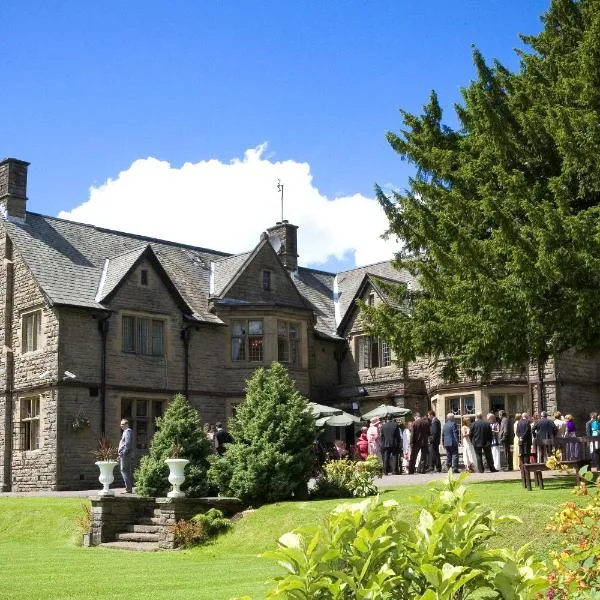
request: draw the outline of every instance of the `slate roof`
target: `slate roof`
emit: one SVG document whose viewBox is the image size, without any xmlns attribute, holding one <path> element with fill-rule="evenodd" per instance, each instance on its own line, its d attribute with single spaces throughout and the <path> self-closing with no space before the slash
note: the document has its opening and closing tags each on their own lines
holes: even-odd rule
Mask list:
<svg viewBox="0 0 600 600">
<path fill-rule="evenodd" d="M 211 262 L 214 262 L 214 289 L 217 296 L 225 289 L 254 251 L 233 255 L 219 251 L 111 230 L 28 212 L 25 222 L 5 221 L 6 230 L 50 304 L 59 304 L 105 310 L 102 302 L 115 288 L 140 256 L 149 246 L 186 303 L 192 311 L 191 317 L 203 322 L 218 323 L 222 321 L 208 309 Z M 336 328 L 333 293 L 335 274 L 301 267 L 291 277 L 304 301 L 314 310 L 317 332 L 326 337 L 339 339 Z M 350 307 L 353 299 L 366 274 L 372 274 L 399 281 L 414 281 L 409 274 L 396 271 L 388 261 L 343 272 L 337 275 L 340 308 L 342 317 Z"/>
</svg>

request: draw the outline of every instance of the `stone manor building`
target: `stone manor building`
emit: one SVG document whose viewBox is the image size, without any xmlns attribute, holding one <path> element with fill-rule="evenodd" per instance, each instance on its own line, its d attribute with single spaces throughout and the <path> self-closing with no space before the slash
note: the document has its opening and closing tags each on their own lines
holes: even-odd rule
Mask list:
<svg viewBox="0 0 600 600">
<path fill-rule="evenodd" d="M 511 412 L 536 406 L 535 367 L 516 373 L 499 373 L 488 381 L 465 381 L 450 385 L 441 380 L 438 369 L 426 359 L 405 365 L 396 363 L 387 342 L 367 336 L 355 301 L 358 297 L 373 305 L 386 300 L 377 285 L 380 279 L 416 285 L 408 273 L 396 271 L 388 261 L 335 274 L 298 266 L 297 227 L 283 220 L 257 235 L 257 245 L 245 253 L 233 255 L 220 251 L 139 236 L 45 216 L 27 210 L 27 163 L 13 158 L 0 161 L 0 336 L 3 342 L 0 363 L 0 491 L 86 489 L 97 486 L 97 470 L 91 453 L 103 431 L 114 444 L 118 443 L 120 418 L 129 417 L 134 429 L 137 458 L 145 453 L 154 431 L 154 422 L 177 391 L 186 394 L 206 424 L 229 418 L 244 397 L 245 382 L 256 368 L 278 360 L 287 366 L 300 391 L 310 399 L 360 413 L 386 402 L 421 411 L 433 406 L 441 416 L 450 410 L 460 415 L 502 407 Z M 548 408 L 576 402 L 582 414 L 596 401 L 599 383 L 598 362 L 571 356 L 548 367 Z"/>
</svg>

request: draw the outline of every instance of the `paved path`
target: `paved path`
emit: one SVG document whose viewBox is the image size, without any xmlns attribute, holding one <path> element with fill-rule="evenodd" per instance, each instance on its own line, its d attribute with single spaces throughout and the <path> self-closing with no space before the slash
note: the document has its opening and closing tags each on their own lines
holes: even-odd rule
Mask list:
<svg viewBox="0 0 600 600">
<path fill-rule="evenodd" d="M 414 485 L 425 484 L 429 482 L 447 478 L 447 473 L 438 473 L 416 474 L 410 475 L 405 473 L 401 475 L 390 475 L 384 476 L 375 480 L 375 484 L 380 488 L 387 488 Z M 521 476 L 519 470 L 514 470 L 510 471 L 501 471 L 493 473 L 487 471 L 483 473 L 471 473 L 466 481 L 474 483 L 484 481 L 511 480 L 520 480 Z"/>
<path fill-rule="evenodd" d="M 437 473 L 417 474 L 409 475 L 405 473 L 401 475 L 392 475 L 384 476 L 375 480 L 377 487 L 382 489 L 412 485 L 421 485 L 433 481 L 447 478 L 447 473 Z M 87 498 L 91 496 L 96 496 L 101 489 L 100 485 L 97 489 L 87 490 L 63 491 L 8 492 L 0 493 L 0 499 L 4 497 L 54 497 L 77 498 Z M 467 481 L 472 482 L 504 480 L 520 480 L 520 470 L 507 472 L 501 471 L 494 473 L 487 472 L 470 474 Z M 125 495 L 125 488 L 114 488 L 116 495 Z"/>
</svg>

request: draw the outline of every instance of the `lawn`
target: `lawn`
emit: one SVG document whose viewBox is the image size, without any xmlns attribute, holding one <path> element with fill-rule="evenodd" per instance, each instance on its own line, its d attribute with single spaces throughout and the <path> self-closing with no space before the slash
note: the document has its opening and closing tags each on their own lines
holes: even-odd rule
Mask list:
<svg viewBox="0 0 600 600">
<path fill-rule="evenodd" d="M 238 521 L 232 531 L 208 546 L 179 552 L 136 553 L 98 548 L 80 548 L 74 542 L 74 519 L 81 511 L 82 500 L 62 498 L 26 498 L 0 497 L 0 599 L 22 600 L 51 599 L 125 599 L 129 600 L 184 599 L 226 600 L 236 595 L 249 594 L 256 600 L 264 597 L 265 582 L 279 571 L 270 561 L 257 557 L 261 552 L 274 547 L 276 539 L 284 532 L 300 526 L 318 523 L 326 513 L 341 501 L 335 500 L 275 504 L 263 507 Z M 497 544 L 518 547 L 529 541 L 540 558 L 546 557 L 553 538 L 543 529 L 560 503 L 571 500 L 572 481 L 564 478 L 548 478 L 545 490 L 524 491 L 519 481 L 500 481 L 470 485 L 478 500 L 502 514 L 515 514 L 523 519 L 524 525 L 504 525 Z M 382 491 L 383 498 L 393 498 L 402 503 L 410 496 L 426 494 L 425 486 L 411 486 Z"/>
</svg>

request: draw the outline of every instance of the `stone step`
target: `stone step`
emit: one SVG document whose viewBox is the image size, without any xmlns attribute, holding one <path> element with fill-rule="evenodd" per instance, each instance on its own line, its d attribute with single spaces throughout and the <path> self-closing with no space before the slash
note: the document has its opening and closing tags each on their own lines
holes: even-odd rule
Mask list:
<svg viewBox="0 0 600 600">
<path fill-rule="evenodd" d="M 120 533 L 116 535 L 117 541 L 132 542 L 159 542 L 159 535 L 152 533 L 144 533 L 126 532 L 124 533 Z"/>
<path fill-rule="evenodd" d="M 142 525 L 155 525 L 157 526 L 161 524 L 161 519 L 158 517 L 148 517 L 144 518 L 140 518 L 137 520 L 137 524 Z"/>
<path fill-rule="evenodd" d="M 156 542 L 142 542 L 120 541 L 116 541 L 114 542 L 107 542 L 99 544 L 99 547 L 131 551 L 137 551 L 154 552 L 160 550 Z"/>
<path fill-rule="evenodd" d="M 137 524 L 129 525 L 128 528 L 128 532 L 139 533 L 147 533 L 158 534 L 160 530 L 159 526 L 155 524 L 141 524 Z"/>
</svg>

